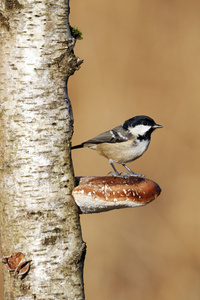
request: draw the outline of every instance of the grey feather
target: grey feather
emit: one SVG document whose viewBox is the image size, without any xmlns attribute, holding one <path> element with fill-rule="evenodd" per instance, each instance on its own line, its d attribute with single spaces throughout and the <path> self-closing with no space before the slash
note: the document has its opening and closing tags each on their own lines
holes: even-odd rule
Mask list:
<svg viewBox="0 0 200 300">
<path fill-rule="evenodd" d="M 109 143 L 119 143 L 124 142 L 128 140 L 132 137 L 132 134 L 126 130 L 125 131 L 121 125 L 110 130 L 98 135 L 91 139 L 83 143 L 83 147 L 86 147 L 92 144 Z"/>
</svg>

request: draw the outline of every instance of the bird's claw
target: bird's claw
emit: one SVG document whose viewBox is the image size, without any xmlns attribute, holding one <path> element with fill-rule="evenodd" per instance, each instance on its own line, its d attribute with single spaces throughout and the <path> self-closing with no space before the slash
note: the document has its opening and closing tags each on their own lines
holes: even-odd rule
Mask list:
<svg viewBox="0 0 200 300">
<path fill-rule="evenodd" d="M 123 172 L 119 174 L 121 175 L 119 176 L 126 176 L 130 177 L 128 176 L 139 177 L 145 177 L 145 175 L 141 174 L 137 174 L 133 172 L 127 173 Z"/>
<path fill-rule="evenodd" d="M 117 172 L 110 172 L 106 175 L 117 176 L 119 177 L 121 175 Z"/>
<path fill-rule="evenodd" d="M 139 177 L 143 177 L 144 179 L 145 175 L 143 174 L 137 174 L 133 173 L 135 174 L 130 174 L 130 176 Z"/>
<path fill-rule="evenodd" d="M 130 173 L 122 172 L 118 175 L 128 177 L 131 175 Z"/>
<path fill-rule="evenodd" d="M 141 174 L 137 174 L 133 172 L 128 173 L 124 172 L 119 173 L 117 172 L 110 172 L 106 175 L 109 175 L 119 177 L 131 177 L 129 176 L 136 177 L 145 177 L 145 175 Z"/>
</svg>

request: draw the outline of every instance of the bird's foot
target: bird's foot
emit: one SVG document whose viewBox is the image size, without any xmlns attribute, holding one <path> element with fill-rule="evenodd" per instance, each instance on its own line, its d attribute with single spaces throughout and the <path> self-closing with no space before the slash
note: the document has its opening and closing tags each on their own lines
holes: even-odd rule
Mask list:
<svg viewBox="0 0 200 300">
<path fill-rule="evenodd" d="M 144 179 L 145 175 L 143 174 L 130 174 L 130 176 L 139 177 L 143 177 Z"/>
<path fill-rule="evenodd" d="M 130 177 L 128 176 L 137 177 L 145 177 L 145 175 L 141 174 L 137 174 L 133 172 L 128 173 L 124 172 L 120 173 L 120 176 L 126 176 Z"/>
<path fill-rule="evenodd" d="M 122 172 L 119 174 L 121 177 L 129 177 L 131 174 L 130 173 Z"/>
<path fill-rule="evenodd" d="M 141 174 L 137 174 L 132 171 L 129 167 L 124 164 L 121 164 L 129 171 L 128 176 L 141 177 L 145 177 L 145 175 Z M 126 174 L 127 176 L 127 173 L 120 173 L 122 174 Z"/>
<path fill-rule="evenodd" d="M 109 175 L 117 177 L 131 177 L 129 176 L 136 177 L 145 177 L 145 175 L 141 174 L 137 174 L 133 172 L 128 173 L 124 172 L 119 173 L 117 172 L 110 172 L 106 175 L 110 176 Z"/>
<path fill-rule="evenodd" d="M 110 172 L 106 175 L 109 175 L 119 177 L 120 175 L 120 173 L 116 172 Z"/>
</svg>

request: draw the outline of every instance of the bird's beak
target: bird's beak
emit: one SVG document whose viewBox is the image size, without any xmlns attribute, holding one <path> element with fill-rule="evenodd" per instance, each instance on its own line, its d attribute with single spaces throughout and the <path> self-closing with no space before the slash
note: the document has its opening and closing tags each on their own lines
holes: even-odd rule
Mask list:
<svg viewBox="0 0 200 300">
<path fill-rule="evenodd" d="M 163 126 L 158 124 L 155 124 L 153 127 L 154 129 L 159 128 L 163 128 Z"/>
</svg>

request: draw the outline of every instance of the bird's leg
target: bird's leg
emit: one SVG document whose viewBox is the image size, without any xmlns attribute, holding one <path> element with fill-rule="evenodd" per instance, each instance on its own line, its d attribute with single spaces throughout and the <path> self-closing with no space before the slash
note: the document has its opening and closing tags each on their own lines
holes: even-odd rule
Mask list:
<svg viewBox="0 0 200 300">
<path fill-rule="evenodd" d="M 141 177 L 145 177 L 145 175 L 141 174 L 137 174 L 133 172 L 130 168 L 123 163 L 122 164 L 130 173 L 131 174 L 127 174 L 130 176 Z M 128 175 L 126 174 L 128 173 L 124 173 L 124 175 Z M 121 174 L 123 174 L 122 172 Z"/>
<path fill-rule="evenodd" d="M 107 173 L 115 176 L 120 176 L 120 175 L 116 169 L 113 163 L 111 163 L 113 162 L 109 160 L 109 162 L 114 170 L 114 173 L 112 172 Z"/>
</svg>

